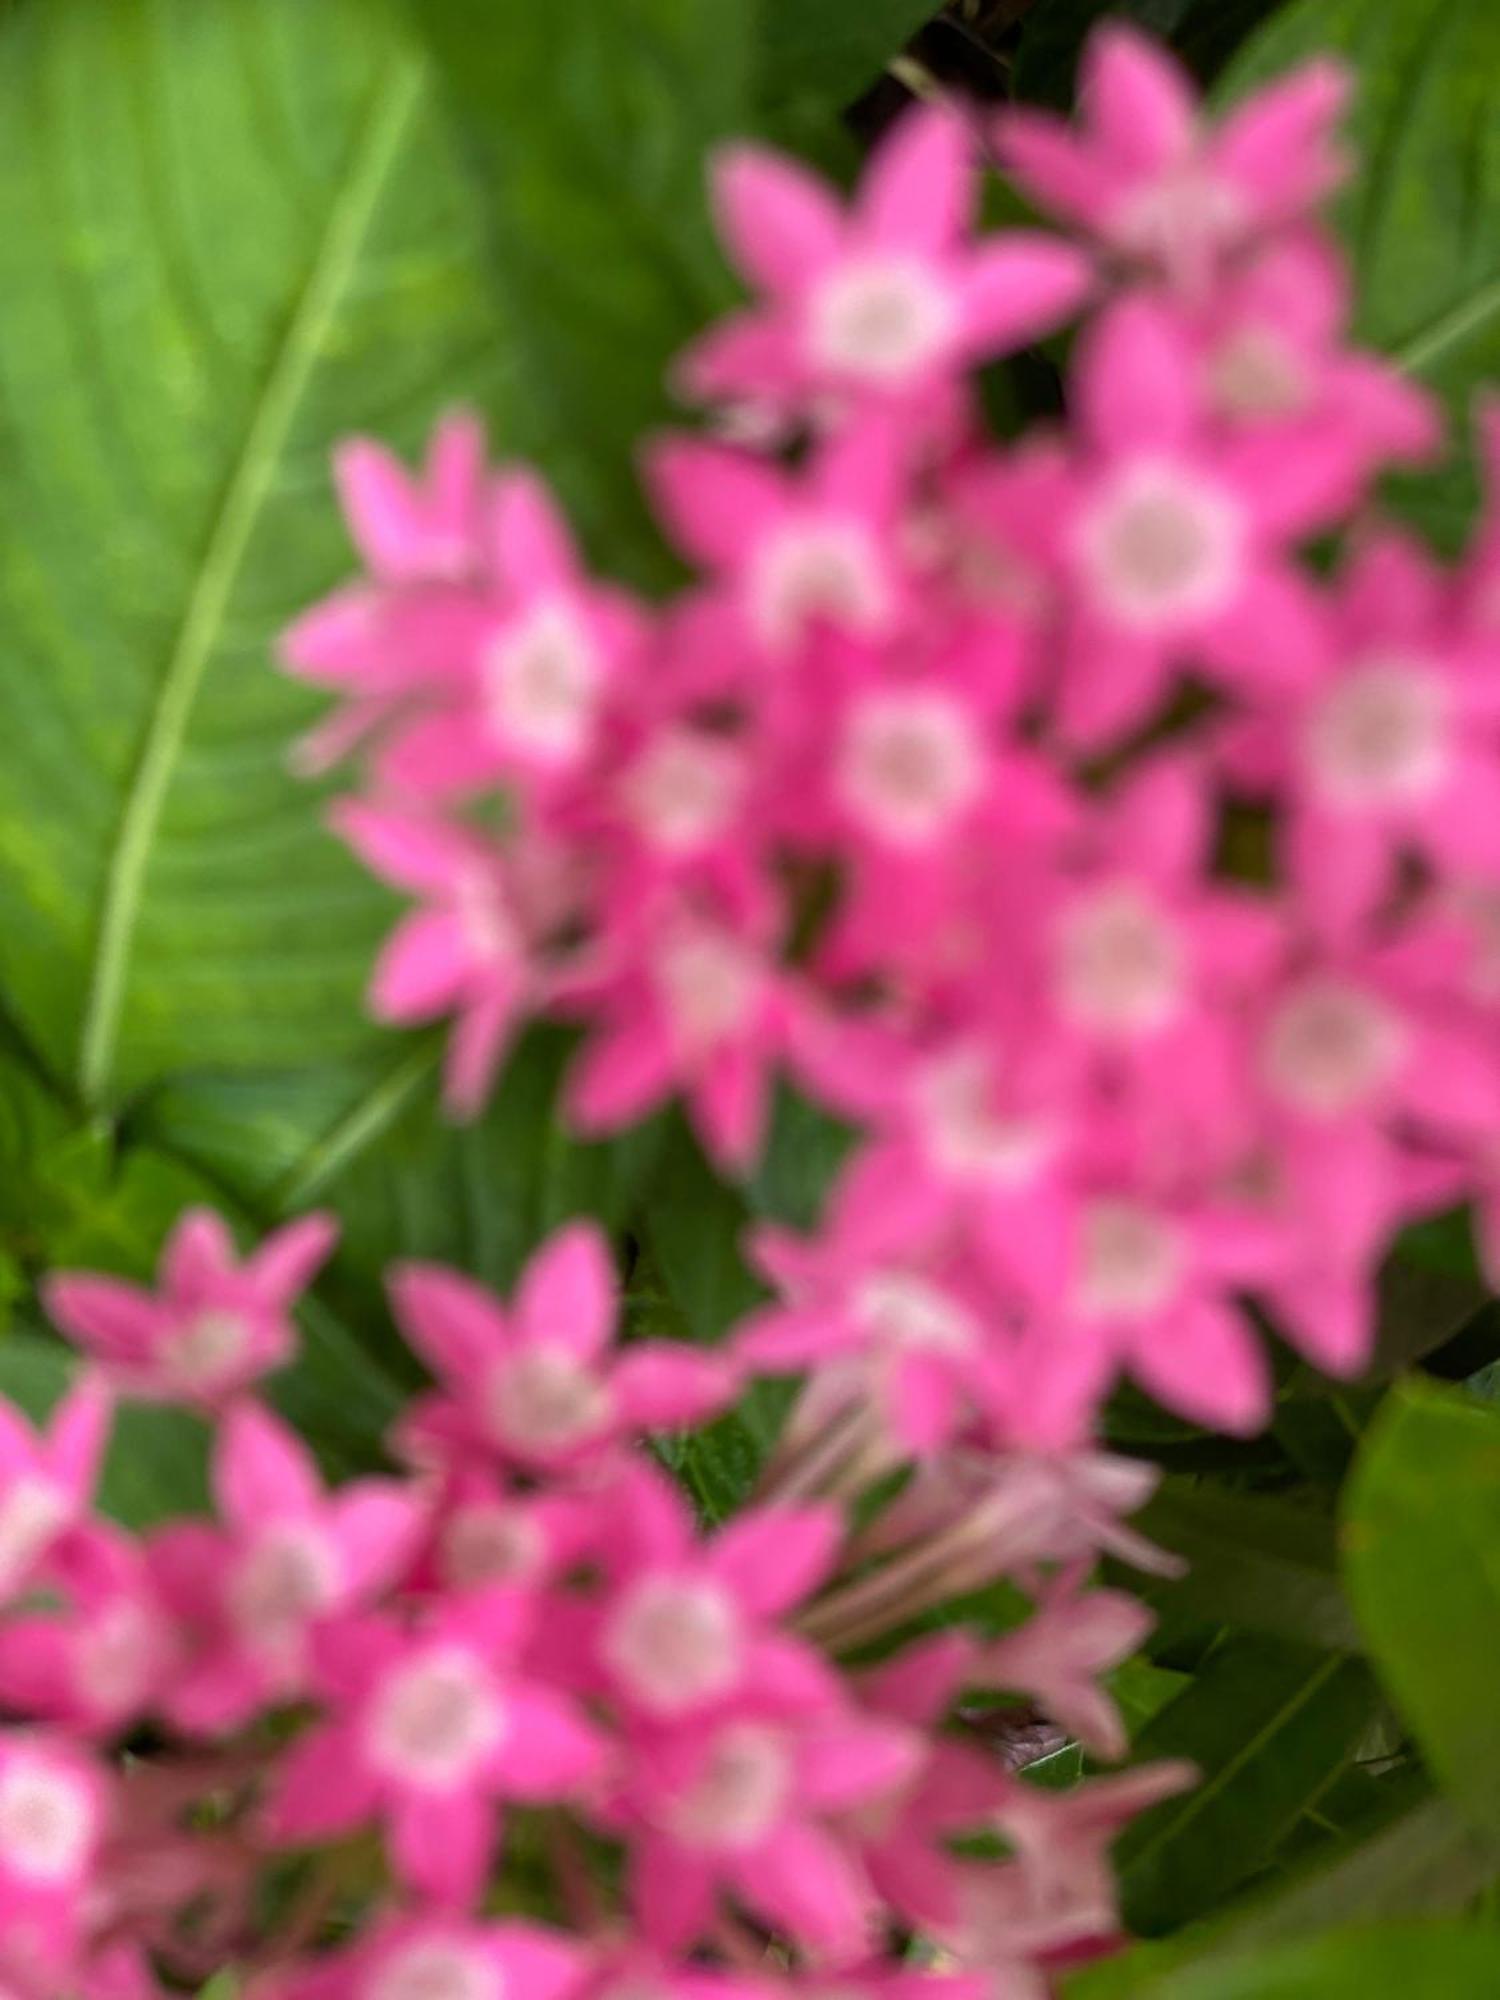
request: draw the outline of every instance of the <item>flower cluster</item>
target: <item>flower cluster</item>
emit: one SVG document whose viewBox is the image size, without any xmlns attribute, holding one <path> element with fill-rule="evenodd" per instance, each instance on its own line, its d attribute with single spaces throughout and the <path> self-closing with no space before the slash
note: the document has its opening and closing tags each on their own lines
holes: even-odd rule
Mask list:
<svg viewBox="0 0 1500 2000">
<path fill-rule="evenodd" d="M 0 1735 L 0 1993 L 134 2000 L 233 1961 L 257 2000 L 854 2000 L 1034 2000 L 1054 1968 L 1117 1931 L 1107 1844 L 1128 1816 L 1187 1780 L 1174 1765 L 1047 1791 L 1007 1767 L 986 1721 L 1019 1696 L 1104 1759 L 1124 1741 L 1102 1678 L 1143 1636 L 1135 1602 L 1088 1585 L 1098 1554 L 1157 1559 L 1125 1525 L 1153 1474 L 1093 1448 L 1097 1408 L 1124 1371 L 1188 1420 L 1240 1431 L 1264 1421 L 1270 1385 L 1256 1324 L 1266 1316 L 1320 1368 L 1352 1372 L 1369 1348 L 1373 1273 L 1403 1223 L 1468 1199 L 1500 1260 L 1500 498 L 1453 569 L 1379 513 L 1379 475 L 1434 453 L 1440 428 L 1425 395 L 1347 338 L 1347 272 L 1314 212 L 1339 175 L 1340 75 L 1315 65 L 1210 125 L 1165 57 L 1113 27 L 1090 44 L 1079 125 L 1011 110 L 988 132 L 952 107 L 913 110 L 880 145 L 850 206 L 794 162 L 741 146 L 714 163 L 717 218 L 752 301 L 679 359 L 675 382 L 714 422 L 647 448 L 645 485 L 694 580 L 663 606 L 595 578 L 538 476 L 488 464 L 474 423 L 450 419 L 415 478 L 372 442 L 345 446 L 337 477 L 366 574 L 296 623 L 286 664 L 341 701 L 301 754 L 315 768 L 358 752 L 361 784 L 333 822 L 370 869 L 413 900 L 376 966 L 371 1006 L 392 1023 L 452 1018 L 446 1091 L 458 1113 L 479 1110 L 522 1024 L 542 1015 L 580 1030 L 565 1106 L 578 1130 L 612 1132 L 677 1096 L 722 1171 L 755 1164 L 779 1079 L 855 1128 L 855 1145 L 811 1236 L 764 1226 L 748 1245 L 773 1294 L 717 1351 L 615 1338 L 616 1292 L 603 1239 L 576 1223 L 541 1248 L 506 1307 L 456 1272 L 415 1265 L 391 1275 L 393 1313 L 433 1378 L 387 1440 L 394 1472 L 331 1490 L 257 1389 L 291 1351 L 290 1307 L 332 1240 L 318 1217 L 282 1230 L 242 1265 L 213 1217 L 183 1221 L 153 1293 L 82 1275 L 53 1281 L 50 1309 L 91 1363 L 44 1433 L 0 1422 L 0 1698 L 18 1722 Z M 90 1500 L 117 1393 L 183 1402 L 212 1420 L 215 1517 L 127 1537 Z M 714 1416 L 754 1374 L 808 1378 L 753 1500 L 706 1533 L 642 1438 Z M 1059 421 L 998 443 L 984 421 L 1007 355 L 1075 321 Z M 972 231 L 983 147 L 1058 229 Z M 1001 1578 L 1011 1614 L 932 1633 L 933 1612 Z"/>
<path fill-rule="evenodd" d="M 47 1305 L 88 1363 L 40 1435 L 13 1412 L 0 1421 L 0 1705 L 0 1992 L 17 2000 L 152 2000 L 232 1965 L 257 2000 L 769 2000 L 794 1992 L 968 2000 L 1033 1993 L 1031 1963 L 1107 1940 L 1115 1923 L 1105 1850 L 1129 1813 L 1185 1781 L 1165 1765 L 1050 1795 L 1026 1783 L 987 1747 L 972 1704 L 1001 1690 L 1036 1692 L 1081 1740 L 1115 1756 L 1124 1732 L 1099 1678 L 1137 1643 L 1145 1621 L 1128 1598 L 1079 1590 L 1084 1570 L 1143 1480 L 1107 1460 L 1012 1465 L 1007 1487 L 989 1480 L 986 1562 L 1035 1578 L 1038 1614 L 1001 1638 L 911 1632 L 946 1550 L 916 1517 L 864 1547 L 794 1453 L 756 1498 L 713 1533 L 699 1527 L 674 1479 L 639 1446 L 643 1430 L 686 1426 L 722 1409 L 738 1388 L 734 1361 L 671 1342 L 616 1342 L 617 1290 L 606 1244 L 592 1223 L 567 1224 L 537 1250 L 507 1305 L 453 1270 L 413 1263 L 391 1273 L 391 1308 L 434 1378 L 388 1439 L 392 1470 L 328 1488 L 308 1450 L 261 1398 L 261 1378 L 292 1351 L 287 1311 L 331 1243 L 323 1217 L 290 1224 L 241 1266 L 216 1217 L 188 1214 L 167 1246 L 157 1291 L 75 1273 L 50 1280 Z M 212 1423 L 212 1513 L 133 1536 L 95 1511 L 95 1489 L 118 1395 L 186 1404 Z M 946 1946 L 946 1962 L 897 1971 L 890 1940 L 917 1932 Z"/>
</svg>

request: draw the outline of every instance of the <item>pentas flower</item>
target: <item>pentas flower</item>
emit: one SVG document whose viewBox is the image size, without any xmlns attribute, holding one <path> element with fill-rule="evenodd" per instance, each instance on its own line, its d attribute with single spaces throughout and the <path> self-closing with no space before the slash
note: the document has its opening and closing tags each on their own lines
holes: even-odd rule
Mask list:
<svg viewBox="0 0 1500 2000">
<path fill-rule="evenodd" d="M 720 1409 L 733 1391 L 735 1377 L 720 1359 L 672 1342 L 641 1342 L 612 1352 L 619 1295 L 605 1239 L 592 1224 L 576 1223 L 560 1230 L 538 1251 L 520 1276 L 509 1311 L 476 1283 L 450 1270 L 415 1264 L 398 1267 L 390 1283 L 393 1307 L 407 1337 L 444 1384 L 441 1393 L 416 1405 L 403 1434 L 406 1447 L 421 1458 L 452 1451 L 497 1454 L 524 1471 L 577 1467 L 640 1429 L 688 1427 Z"/>
<path fill-rule="evenodd" d="M 326 1625 L 316 1641 L 314 1683 L 326 1716 L 294 1745 L 277 1775 L 268 1807 L 267 1832 L 280 1844 L 313 1845 L 380 1820 L 393 1871 L 415 1893 L 461 1908 L 473 1903 L 496 1855 L 502 1800 L 545 1802 L 575 1798 L 600 1773 L 601 1741 L 568 1699 L 529 1675 L 519 1662 L 539 1610 L 522 1593 L 497 1591 L 440 1607 L 414 1626 L 383 1616 L 351 1616 Z"/>
<path fill-rule="evenodd" d="M 0 1598 L 11 1600 L 34 1579 L 40 1565 L 64 1536 L 88 1516 L 111 1429 L 112 1398 L 97 1378 L 88 1378 L 72 1389 L 54 1409 L 44 1431 L 37 1432 L 13 1406 L 0 1399 Z"/>
<path fill-rule="evenodd" d="M 1119 1709 L 1101 1683 L 1101 1677 L 1135 1652 L 1152 1629 L 1154 1617 L 1138 1600 L 1121 1591 L 1077 1589 L 1077 1579 L 1062 1578 L 1051 1587 L 1031 1617 L 985 1649 L 970 1679 L 1028 1694 L 1044 1705 L 1053 1719 L 1096 1756 L 1117 1759 L 1125 1754 L 1129 1740 Z"/>
<path fill-rule="evenodd" d="M 680 364 L 681 381 L 694 395 L 745 402 L 780 414 L 823 396 L 909 400 L 941 394 L 961 366 L 1018 347 L 1055 327 L 1079 305 L 1089 284 L 1086 260 L 1049 235 L 1013 230 L 976 247 L 966 239 L 975 186 L 973 139 L 954 112 L 931 108 L 909 116 L 881 145 L 850 211 L 824 182 L 781 156 L 747 145 L 724 150 L 713 165 L 712 192 L 721 235 L 733 260 L 763 296 L 761 305 L 728 320 L 691 350 Z"/>
<path fill-rule="evenodd" d="M 254 1988 L 257 2000 L 509 2000 L 560 2000 L 576 1991 L 583 1956 L 575 1943 L 541 1926 L 519 1921 L 477 1923 L 416 1916 L 390 1918 L 370 1935 L 302 1970 L 275 1976 Z"/>
<path fill-rule="evenodd" d="M 60 1328 L 131 1394 L 216 1410 L 290 1359 L 297 1343 L 290 1310 L 330 1252 L 338 1231 L 331 1217 L 312 1213 L 272 1233 L 241 1263 L 226 1224 L 210 1209 L 190 1209 L 176 1226 L 161 1256 L 155 1292 L 124 1281 L 79 1273 L 59 1273 L 47 1280 L 43 1292 L 49 1313 Z"/>
<path fill-rule="evenodd" d="M 1347 77 L 1334 63 L 1315 62 L 1245 100 L 1214 128 L 1204 126 L 1192 82 L 1165 50 L 1129 26 L 1111 24 L 1097 29 L 1086 48 L 1080 86 L 1080 130 L 1047 113 L 1018 108 L 1002 113 L 995 131 L 1000 160 L 1019 186 L 1044 209 L 1084 230 L 1125 265 L 1199 297 L 1219 278 L 1230 258 L 1304 217 L 1343 176 L 1345 162 L 1334 133 L 1348 93 Z"/>
<path fill-rule="evenodd" d="M 397 1579 L 411 1559 L 422 1523 L 415 1498 L 390 1481 L 369 1478 L 326 1495 L 310 1454 L 291 1431 L 257 1404 L 244 1403 L 229 1412 L 219 1434 L 213 1468 L 214 1493 L 222 1528 L 185 1522 L 160 1530 L 149 1546 L 150 1571 L 161 1600 L 176 1620 L 186 1655 L 177 1665 L 165 1706 L 174 1724 L 190 1733 L 219 1734 L 278 1701 L 291 1700 L 305 1692 L 312 1663 L 311 1639 L 319 1623 L 372 1601 Z"/>
<path fill-rule="evenodd" d="M 13 1615 L 0 1624 L 0 1700 L 7 1708 L 88 1735 L 111 1735 L 153 1709 L 180 1661 L 177 1637 L 166 1605 L 156 1591 L 146 1553 L 138 1543 L 108 1522 L 90 1521 L 71 1530 L 47 1557 L 43 1572 L 47 1595 L 57 1601 L 47 1608 Z"/>
<path fill-rule="evenodd" d="M 707 1543 L 698 1540 L 687 1504 L 673 1484 L 641 1465 L 616 1491 L 621 1526 L 602 1556 L 609 1580 L 594 1644 L 610 1693 L 625 1711 L 646 1723 L 679 1723 L 773 1689 L 817 1693 L 831 1684 L 821 1658 L 778 1628 L 781 1621 L 830 1576 L 843 1540 L 843 1521 L 833 1508 L 774 1506 L 744 1508 Z"/>
<path fill-rule="evenodd" d="M 905 1728 L 828 1707 L 746 1698 L 731 1713 L 640 1742 L 624 1784 L 631 1815 L 632 1900 L 645 1934 L 663 1949 L 683 1951 L 712 1934 L 720 1895 L 727 1894 L 822 1958 L 841 1964 L 863 1956 L 873 1944 L 878 1900 L 852 1846 L 831 1825 L 832 1816 L 869 1804 L 902 1783 L 921 1754 L 919 1740 Z"/>
<path fill-rule="evenodd" d="M 97 1764 L 64 1736 L 25 1729 L 7 1729 L 0 1736 L 0 1951 L 34 1975 L 63 1973 L 83 1924 L 83 1901 L 107 1822 L 110 1792 L 107 1779 Z"/>
<path fill-rule="evenodd" d="M 336 454 L 335 469 L 343 511 L 369 579 L 340 591 L 297 621 L 282 638 L 282 662 L 290 673 L 343 695 L 343 706 L 297 748 L 299 766 L 308 771 L 321 770 L 396 717 L 417 697 L 445 679 L 478 638 L 484 607 L 477 587 L 482 565 L 481 527 L 486 485 L 483 433 L 474 418 L 455 414 L 436 430 L 423 474 L 413 480 L 380 444 L 352 439 Z"/>
<path fill-rule="evenodd" d="M 1191 339 L 1169 305 L 1132 296 L 1106 309 L 1080 341 L 1073 369 L 1073 411 L 1079 439 L 1072 504 L 1058 525 L 1059 550 L 1071 587 L 1072 613 L 1063 646 L 1058 722 L 1068 740 L 1093 750 L 1146 722 L 1188 667 L 1202 667 L 1236 687 L 1291 679 L 1306 670 L 1314 642 L 1308 587 L 1289 568 L 1289 549 L 1328 517 L 1322 480 L 1305 481 L 1303 463 L 1227 439 L 1210 425 L 1195 392 Z"/>
</svg>

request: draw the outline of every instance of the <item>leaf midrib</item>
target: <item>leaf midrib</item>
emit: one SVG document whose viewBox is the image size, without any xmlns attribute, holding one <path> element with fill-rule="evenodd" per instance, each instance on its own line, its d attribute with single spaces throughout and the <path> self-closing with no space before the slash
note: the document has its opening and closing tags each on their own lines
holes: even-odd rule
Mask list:
<svg viewBox="0 0 1500 2000">
<path fill-rule="evenodd" d="M 125 795 L 106 871 L 78 1045 L 76 1086 L 84 1103 L 96 1105 L 107 1091 L 114 1065 L 131 951 L 153 843 L 197 695 L 291 426 L 422 89 L 422 75 L 409 58 L 393 62 L 374 91 L 310 267 L 256 402 L 236 461 L 227 481 L 167 661 Z"/>
</svg>

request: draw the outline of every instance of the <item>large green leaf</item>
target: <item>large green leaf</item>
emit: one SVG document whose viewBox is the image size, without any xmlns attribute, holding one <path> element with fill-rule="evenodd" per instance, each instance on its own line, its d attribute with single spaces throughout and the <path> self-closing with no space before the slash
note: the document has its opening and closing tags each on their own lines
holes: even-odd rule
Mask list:
<svg viewBox="0 0 1500 2000">
<path fill-rule="evenodd" d="M 1459 429 L 1466 426 L 1475 389 L 1500 374 L 1500 133 L 1494 114 L 1494 79 L 1500 68 L 1500 9 L 1482 0 L 1296 0 L 1258 36 L 1227 79 L 1231 95 L 1280 74 L 1298 61 L 1315 55 L 1344 54 L 1355 69 L 1357 89 L 1350 133 L 1360 162 L 1337 206 L 1337 220 L 1354 259 L 1358 333 L 1440 391 Z M 1474 498 L 1474 481 L 1468 454 L 1463 452 L 1444 474 L 1402 495 L 1417 519 L 1450 545 L 1458 540 Z"/>
<path fill-rule="evenodd" d="M 713 141 L 749 125 L 753 48 L 751 0 L 569 0 L 565 6 L 495 6 L 492 0 L 412 0 L 412 19 L 429 42 L 482 198 L 498 293 L 522 367 L 526 392 L 509 440 L 542 457 L 608 565 L 654 579 L 663 569 L 635 487 L 634 459 L 643 428 L 669 413 L 663 377 L 667 360 L 731 295 L 708 227 L 704 156 Z"/>
<path fill-rule="evenodd" d="M 1132 1928 L 1146 1935 L 1160 1934 L 1210 1910 L 1261 1867 L 1266 1857 L 1342 1771 L 1372 1713 L 1375 1690 L 1360 1662 L 1259 1639 L 1240 1639 L 1221 1647 L 1183 1693 L 1156 1714 L 1137 1738 L 1136 1752 L 1143 1758 L 1186 1757 L 1199 1768 L 1198 1786 L 1150 1811 L 1132 1826 L 1118 1848 L 1124 1906 Z"/>
<path fill-rule="evenodd" d="M 1410 1384 L 1394 1392 L 1361 1453 L 1347 1496 L 1343 1534 L 1349 1590 L 1374 1658 L 1437 1776 L 1477 1823 L 1500 1835 L 1500 1449 L 1500 1410 L 1454 1392 Z"/>
<path fill-rule="evenodd" d="M 1186 1616 L 1330 1650 L 1357 1650 L 1361 1638 L 1340 1584 L 1333 1527 L 1324 1514 L 1265 1496 L 1240 1493 L 1208 1483 L 1169 1479 L 1136 1518 L 1136 1527 L 1181 1557 L 1188 1567 L 1180 1577 L 1136 1583 L 1137 1591 L 1163 1615 Z"/>
<path fill-rule="evenodd" d="M 284 768 L 288 742 L 319 705 L 270 669 L 276 629 L 349 567 L 326 476 L 330 443 L 364 426 L 409 446 L 446 401 L 474 395 L 504 405 L 495 380 L 503 355 L 473 254 L 475 226 L 466 187 L 427 108 L 420 66 L 378 0 L 54 0 L 10 14 L 0 32 L 0 651 L 5 661 L 7 741 L 0 767 L 0 982 L 33 1041 L 90 1102 L 107 1103 L 172 1067 L 318 1062 L 369 1042 L 358 993 L 388 903 L 320 829 L 318 803 Z"/>
<path fill-rule="evenodd" d="M 1489 2000 L 1500 1987 L 1500 1930 L 1451 1924 L 1385 1925 L 1333 1933 L 1312 1941 L 1214 1960 L 1206 1964 L 1156 1972 L 1135 1956 L 1069 1983 L 1067 2000 L 1375 2000 L 1375 1996 L 1400 1994 L 1403 2000 Z"/>
</svg>

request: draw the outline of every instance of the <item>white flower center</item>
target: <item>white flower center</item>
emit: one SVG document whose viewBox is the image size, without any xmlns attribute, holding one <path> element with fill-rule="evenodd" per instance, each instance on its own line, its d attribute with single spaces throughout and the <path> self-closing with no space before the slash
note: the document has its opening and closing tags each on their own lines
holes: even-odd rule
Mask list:
<svg viewBox="0 0 1500 2000">
<path fill-rule="evenodd" d="M 889 612 L 889 594 L 879 557 L 865 528 L 856 520 L 806 519 L 785 525 L 770 535 L 756 553 L 750 583 L 752 615 L 762 639 L 772 648 L 787 649 L 799 641 L 811 623 L 822 619 L 860 634 L 873 634 L 882 626 Z"/>
<path fill-rule="evenodd" d="M 1149 1209 L 1126 1199 L 1102 1199 L 1091 1203 L 1082 1216 L 1079 1302 L 1084 1311 L 1102 1316 L 1136 1318 L 1158 1311 L 1170 1301 L 1178 1287 L 1182 1271 L 1182 1247 L 1177 1230 Z"/>
<path fill-rule="evenodd" d="M 1184 978 L 1184 948 L 1179 930 L 1162 909 L 1135 883 L 1108 884 L 1080 901 L 1064 914 L 1057 939 L 1059 1004 L 1072 1022 L 1102 1036 L 1129 1038 L 1157 1030 L 1175 1015 L 1181 1000 Z"/>
<path fill-rule="evenodd" d="M 237 1370 L 251 1342 L 251 1329 L 244 1315 L 230 1310 L 208 1309 L 190 1317 L 169 1333 L 162 1343 L 162 1354 L 175 1384 L 185 1390 L 202 1392 L 214 1389 Z"/>
<path fill-rule="evenodd" d="M 577 617 L 563 604 L 543 603 L 492 642 L 485 661 L 485 704 L 488 721 L 501 741 L 547 761 L 570 762 L 582 753 L 592 732 L 603 673 L 596 645 Z"/>
<path fill-rule="evenodd" d="M 793 1786 L 793 1766 L 785 1744 L 774 1731 L 752 1724 L 739 1724 L 721 1731 L 693 1788 L 675 1803 L 670 1817 L 679 1839 L 711 1851 L 742 1850 L 758 1846 L 781 1820 Z"/>
<path fill-rule="evenodd" d="M 360 2000 L 503 2000 L 506 1982 L 492 1960 L 473 1949 L 457 1943 L 423 1940 L 406 1945 L 383 1964 L 368 1987 L 361 1987 Z"/>
<path fill-rule="evenodd" d="M 1403 1060 L 1406 1039 L 1401 1021 L 1377 996 L 1332 977 L 1310 979 L 1284 1000 L 1270 1021 L 1263 1048 L 1264 1071 L 1271 1088 L 1293 1106 L 1314 1116 L 1332 1118 L 1358 1111 L 1381 1091 Z"/>
<path fill-rule="evenodd" d="M 650 745 L 623 781 L 626 804 L 635 825 L 652 844 L 670 853 L 686 853 L 702 847 L 723 829 L 738 807 L 743 777 L 742 761 L 731 749 L 686 729 L 664 731 Z"/>
<path fill-rule="evenodd" d="M 22 1753 L 14 1757 L 0 1774 L 0 1863 L 6 1872 L 42 1887 L 53 1887 L 75 1880 L 85 1868 L 95 1835 L 95 1808 L 89 1789 L 77 1776 Z"/>
<path fill-rule="evenodd" d="M 490 871 L 474 868 L 458 877 L 454 893 L 455 911 L 470 951 L 482 964 L 493 967 L 510 966 L 522 955 L 520 935 L 512 912 L 504 897 L 498 880 Z"/>
<path fill-rule="evenodd" d="M 1363 664 L 1342 679 L 1320 702 L 1309 719 L 1306 743 L 1308 760 L 1322 797 L 1331 805 L 1349 810 L 1414 804 L 1429 796 L 1442 781 L 1447 763 L 1447 716 L 1444 691 L 1437 677 L 1417 661 L 1380 657 Z"/>
<path fill-rule="evenodd" d="M 444 1578 L 454 1589 L 470 1589 L 531 1576 L 540 1566 L 545 1553 L 545 1540 L 537 1523 L 510 1507 L 478 1502 L 456 1510 L 444 1528 L 441 1557 Z"/>
<path fill-rule="evenodd" d="M 836 267 L 816 288 L 809 301 L 808 339 L 812 355 L 818 366 L 880 387 L 896 387 L 940 357 L 952 341 L 958 316 L 951 290 L 932 267 L 918 258 L 885 253 L 851 259 Z"/>
<path fill-rule="evenodd" d="M 525 1453 L 563 1451 L 593 1438 L 607 1428 L 613 1413 L 608 1389 L 589 1365 L 560 1345 L 538 1343 L 503 1359 L 493 1371 L 486 1405 L 493 1430 L 502 1442 Z"/>
<path fill-rule="evenodd" d="M 459 1647 L 433 1647 L 398 1665 L 388 1677 L 375 1702 L 369 1724 L 369 1750 L 376 1767 L 399 1781 L 435 1789 L 461 1787 L 501 1742 L 507 1729 L 506 1717 L 483 1665 L 476 1657 Z"/>
<path fill-rule="evenodd" d="M 1018 1187 L 1032 1180 L 1054 1144 L 1054 1131 L 1039 1118 L 1001 1113 L 994 1108 L 990 1064 L 978 1051 L 961 1051 L 934 1062 L 921 1081 L 920 1092 L 924 1142 L 933 1159 L 945 1172 L 1002 1186 Z"/>
<path fill-rule="evenodd" d="M 763 973 L 759 958 L 726 933 L 696 928 L 667 942 L 656 965 L 674 1035 L 681 1051 L 688 1056 L 703 1056 L 737 1035 L 747 1024 L 761 992 Z"/>
<path fill-rule="evenodd" d="M 19 1581 L 47 1548 L 72 1511 L 66 1497 L 52 1482 L 31 1474 L 22 1474 L 0 1498 L 0 1586 L 9 1586 Z"/>
<path fill-rule="evenodd" d="M 1302 413 L 1310 399 L 1306 370 L 1295 350 L 1272 325 L 1246 324 L 1236 329 L 1216 347 L 1209 361 L 1209 389 L 1220 412 L 1233 419 L 1248 422 L 1282 419 Z"/>
<path fill-rule="evenodd" d="M 231 1612 L 247 1641 L 275 1650 L 297 1642 L 309 1621 L 333 1602 L 337 1591 L 338 1569 L 333 1550 L 323 1535 L 306 1524 L 283 1523 L 268 1528 L 245 1555 L 229 1586 Z"/>
<path fill-rule="evenodd" d="M 722 1588 L 708 1579 L 647 1576 L 630 1590 L 612 1617 L 604 1639 L 604 1650 L 611 1664 L 641 1703 L 665 1715 L 678 1713 L 725 1694 L 736 1684 L 743 1663 L 740 1620 L 736 1604 Z"/>
<path fill-rule="evenodd" d="M 1105 484 L 1080 521 L 1078 552 L 1089 583 L 1102 608 L 1121 625 L 1142 632 L 1160 631 L 1216 613 L 1230 601 L 1240 581 L 1244 535 L 1243 510 L 1229 492 L 1172 463 L 1141 460 L 1127 465 Z"/>
<path fill-rule="evenodd" d="M 902 846 L 920 846 L 936 838 L 975 801 L 983 787 L 983 756 L 974 725 L 961 706 L 936 692 L 908 691 L 872 695 L 859 704 L 848 719 L 840 757 L 839 785 L 849 809 L 871 830 Z"/>
<path fill-rule="evenodd" d="M 971 1317 L 940 1288 L 913 1274 L 889 1270 L 866 1278 L 856 1291 L 855 1314 L 862 1327 L 878 1346 L 898 1352 L 913 1351 L 956 1354 L 972 1352 L 977 1338 Z"/>
<path fill-rule="evenodd" d="M 1190 276 L 1203 275 L 1205 262 L 1238 232 L 1245 219 L 1244 203 L 1236 188 L 1195 160 L 1178 166 L 1131 194 L 1115 215 L 1111 231 L 1117 243 L 1130 254 L 1160 264 L 1172 272 Z"/>
</svg>

